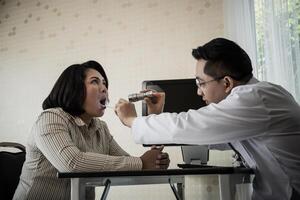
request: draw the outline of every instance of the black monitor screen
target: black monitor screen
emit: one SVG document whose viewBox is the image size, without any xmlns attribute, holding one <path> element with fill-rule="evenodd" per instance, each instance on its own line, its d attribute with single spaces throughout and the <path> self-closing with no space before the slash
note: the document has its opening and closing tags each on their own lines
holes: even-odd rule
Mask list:
<svg viewBox="0 0 300 200">
<path fill-rule="evenodd" d="M 161 92 L 165 92 L 166 96 L 165 99 L 165 103 L 163 112 L 177 112 L 175 113 L 185 112 L 191 109 L 199 109 L 207 104 L 202 100 L 202 97 L 197 95 L 197 87 L 195 83 L 195 79 L 174 79 L 172 80 L 152 80 L 144 81 L 142 87 L 143 90 L 148 89 L 152 89 Z M 146 103 L 142 102 L 142 115 L 146 116 L 148 115 Z M 171 143 L 173 144 L 163 144 L 166 146 L 182 146 L 185 144 L 177 144 Z M 147 145 L 144 144 L 144 146 L 151 146 L 151 144 Z"/>
<path fill-rule="evenodd" d="M 164 108 L 163 112 L 174 112 L 178 113 L 180 112 L 187 111 L 190 109 L 198 109 L 201 107 L 206 105 L 201 96 L 197 96 L 197 87 L 195 83 L 195 79 L 176 79 L 174 80 L 151 80 L 143 82 L 143 90 L 148 89 L 152 89 L 157 91 L 161 91 L 165 92 L 166 96 Z M 148 113 L 147 110 L 147 106 L 144 102 L 142 105 L 142 115 L 147 117 Z"/>
</svg>

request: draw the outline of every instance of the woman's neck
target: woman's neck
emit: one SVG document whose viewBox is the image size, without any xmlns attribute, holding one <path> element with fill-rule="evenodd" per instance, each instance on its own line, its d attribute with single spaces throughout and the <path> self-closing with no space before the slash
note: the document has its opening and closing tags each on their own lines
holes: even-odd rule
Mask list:
<svg viewBox="0 0 300 200">
<path fill-rule="evenodd" d="M 81 114 L 79 117 L 88 125 L 89 125 L 92 119 L 93 118 L 85 113 Z"/>
</svg>

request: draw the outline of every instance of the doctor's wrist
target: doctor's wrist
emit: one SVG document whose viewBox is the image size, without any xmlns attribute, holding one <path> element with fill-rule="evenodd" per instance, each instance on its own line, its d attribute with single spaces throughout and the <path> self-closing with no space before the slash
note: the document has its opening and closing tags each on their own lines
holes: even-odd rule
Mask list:
<svg viewBox="0 0 300 200">
<path fill-rule="evenodd" d="M 125 121 L 125 125 L 130 128 L 132 127 L 133 121 L 134 121 L 136 117 L 128 117 Z"/>
</svg>

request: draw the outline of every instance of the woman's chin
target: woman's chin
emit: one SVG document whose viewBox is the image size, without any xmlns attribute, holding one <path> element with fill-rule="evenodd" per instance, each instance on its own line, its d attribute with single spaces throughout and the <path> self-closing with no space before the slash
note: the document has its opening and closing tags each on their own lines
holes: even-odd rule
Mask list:
<svg viewBox="0 0 300 200">
<path fill-rule="evenodd" d="M 102 117 L 104 115 L 105 111 L 106 110 L 102 109 L 97 112 L 97 117 Z"/>
</svg>

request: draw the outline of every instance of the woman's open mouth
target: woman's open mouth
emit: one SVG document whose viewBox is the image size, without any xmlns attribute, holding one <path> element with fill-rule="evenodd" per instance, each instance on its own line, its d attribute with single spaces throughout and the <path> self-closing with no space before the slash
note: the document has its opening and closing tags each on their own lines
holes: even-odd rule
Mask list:
<svg viewBox="0 0 300 200">
<path fill-rule="evenodd" d="M 100 105 L 101 110 L 102 109 L 105 109 L 106 107 L 106 101 L 107 103 L 106 98 L 104 98 L 99 101 Z"/>
</svg>

